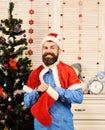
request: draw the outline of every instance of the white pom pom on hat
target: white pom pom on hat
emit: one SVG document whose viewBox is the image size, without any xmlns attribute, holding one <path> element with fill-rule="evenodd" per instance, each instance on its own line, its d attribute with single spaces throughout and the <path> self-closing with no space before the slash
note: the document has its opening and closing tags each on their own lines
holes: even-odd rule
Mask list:
<svg viewBox="0 0 105 130">
<path fill-rule="evenodd" d="M 59 34 L 56 33 L 50 33 L 42 40 L 41 47 L 45 42 L 50 40 L 54 42 L 58 45 L 61 50 L 62 48 L 61 38 L 57 35 Z"/>
</svg>

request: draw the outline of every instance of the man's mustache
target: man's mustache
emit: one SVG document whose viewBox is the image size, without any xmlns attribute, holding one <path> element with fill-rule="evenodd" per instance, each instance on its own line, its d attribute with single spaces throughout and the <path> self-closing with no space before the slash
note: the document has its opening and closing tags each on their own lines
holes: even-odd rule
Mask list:
<svg viewBox="0 0 105 130">
<path fill-rule="evenodd" d="M 48 55 L 54 56 L 54 54 L 50 53 L 46 53 L 43 55 L 44 57 Z"/>
</svg>

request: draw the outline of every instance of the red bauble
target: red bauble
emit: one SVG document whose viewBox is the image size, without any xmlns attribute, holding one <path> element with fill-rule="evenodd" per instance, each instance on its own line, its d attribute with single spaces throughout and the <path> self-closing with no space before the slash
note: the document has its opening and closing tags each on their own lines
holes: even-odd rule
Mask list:
<svg viewBox="0 0 105 130">
<path fill-rule="evenodd" d="M 28 52 L 29 55 L 33 55 L 33 51 L 30 49 Z"/>
<path fill-rule="evenodd" d="M 78 60 L 81 60 L 82 59 L 81 56 L 78 56 Z"/>
<path fill-rule="evenodd" d="M 9 62 L 10 67 L 14 69 L 15 70 L 17 70 L 18 69 L 16 64 L 17 64 L 16 58 L 11 58 L 10 57 Z"/>
<path fill-rule="evenodd" d="M 2 86 L 0 86 L 0 97 L 4 98 L 5 96 L 5 94 L 3 90 Z"/>
</svg>

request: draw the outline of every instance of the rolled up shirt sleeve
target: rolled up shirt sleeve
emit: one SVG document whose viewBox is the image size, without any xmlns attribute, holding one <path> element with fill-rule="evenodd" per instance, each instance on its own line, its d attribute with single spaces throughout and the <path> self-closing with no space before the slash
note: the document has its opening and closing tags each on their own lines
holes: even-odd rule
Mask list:
<svg viewBox="0 0 105 130">
<path fill-rule="evenodd" d="M 30 108 L 37 100 L 39 98 L 39 94 L 35 88 L 31 93 L 24 93 L 24 102 L 26 106 L 26 107 Z"/>
<path fill-rule="evenodd" d="M 74 103 L 82 103 L 83 99 L 83 93 L 82 88 L 74 89 L 76 90 L 71 89 L 57 88 L 56 87 L 56 91 L 57 91 L 59 95 L 59 99 L 63 102 L 65 102 L 69 104 Z"/>
</svg>

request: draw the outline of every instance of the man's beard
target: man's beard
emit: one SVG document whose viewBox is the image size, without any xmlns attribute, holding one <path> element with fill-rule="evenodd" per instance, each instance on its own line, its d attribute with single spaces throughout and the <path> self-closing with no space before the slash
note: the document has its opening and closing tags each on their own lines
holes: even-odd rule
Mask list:
<svg viewBox="0 0 105 130">
<path fill-rule="evenodd" d="M 49 66 L 55 63 L 58 59 L 58 55 L 56 55 L 52 53 L 45 53 L 42 57 L 42 59 L 45 65 L 48 66 Z M 53 57 L 46 57 L 47 55 L 51 55 Z"/>
</svg>

